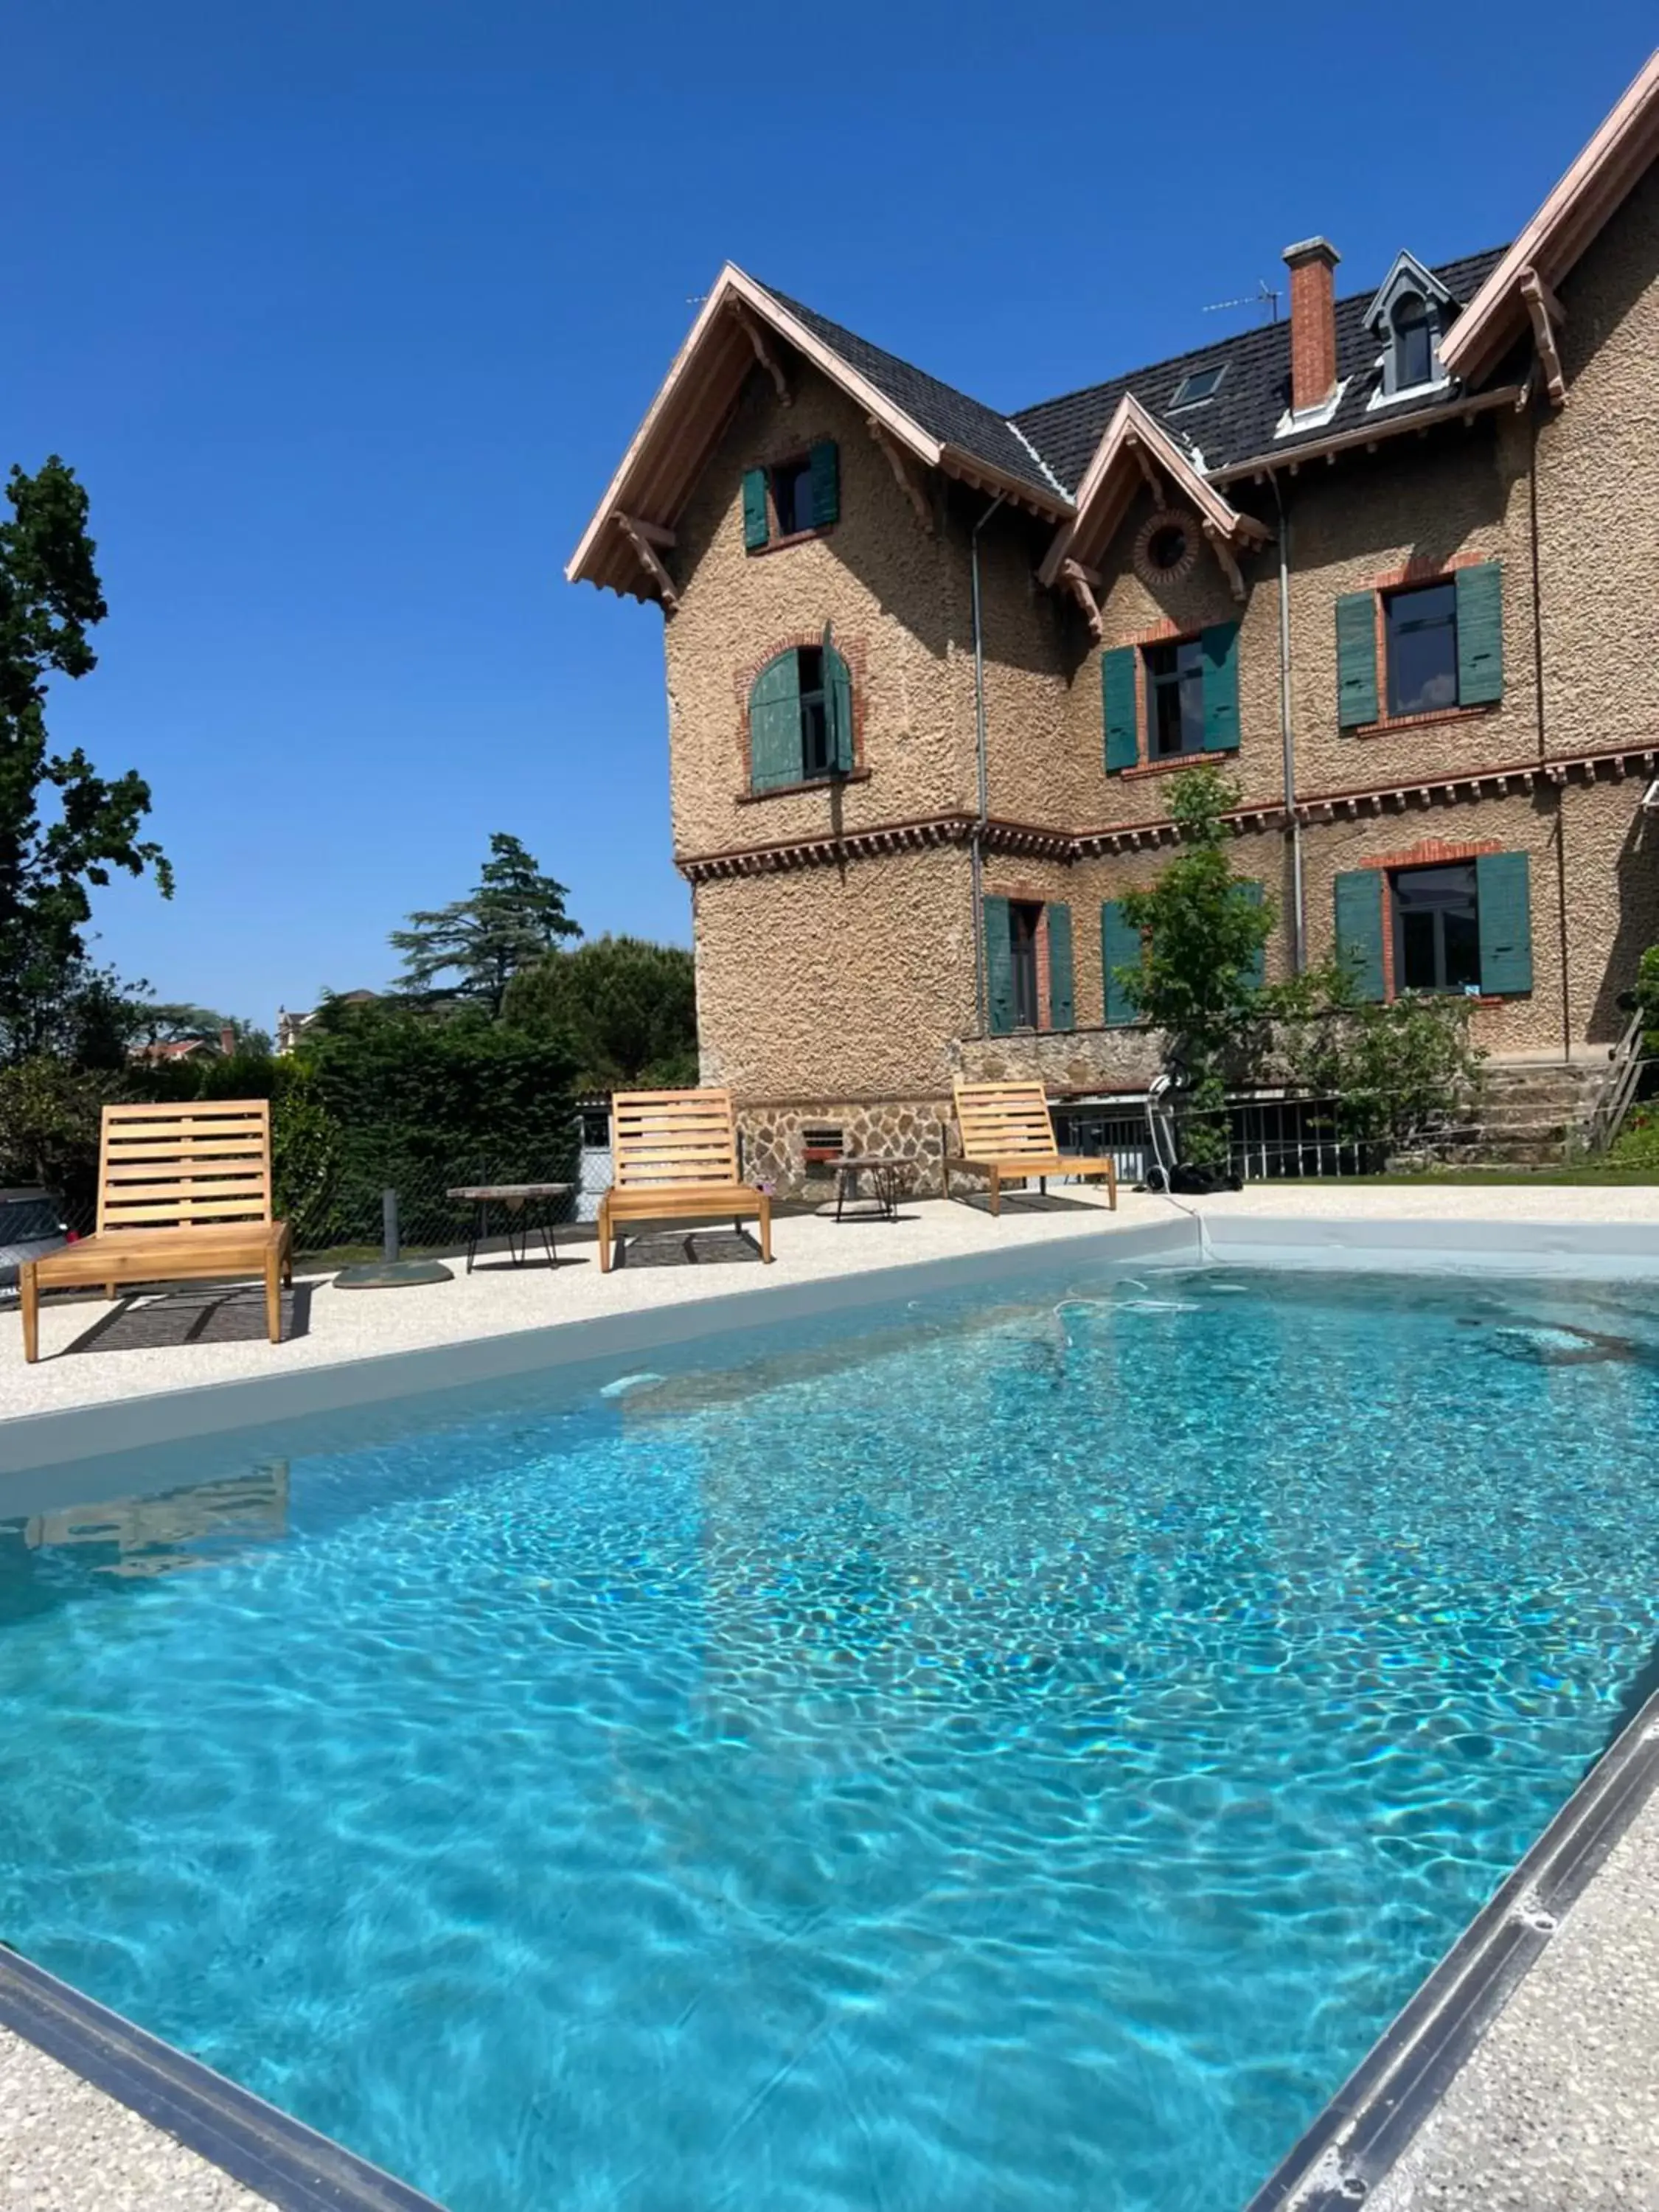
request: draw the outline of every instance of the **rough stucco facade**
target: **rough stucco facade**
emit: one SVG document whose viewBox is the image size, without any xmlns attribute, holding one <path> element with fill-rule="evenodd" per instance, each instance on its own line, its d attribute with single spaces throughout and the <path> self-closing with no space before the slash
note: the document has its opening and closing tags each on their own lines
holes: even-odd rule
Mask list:
<svg viewBox="0 0 1659 2212">
<path fill-rule="evenodd" d="M 1529 933 L 1526 985 L 1478 992 L 1478 1041 L 1500 1059 L 1602 1056 L 1626 1023 L 1617 1000 L 1659 929 L 1659 817 L 1641 808 L 1659 738 L 1659 171 L 1650 169 L 1559 283 L 1561 403 L 1526 340 L 1463 409 L 1447 403 L 1415 426 L 1377 411 L 1375 433 L 1224 472 L 1238 534 L 1213 556 L 1197 481 L 1141 435 L 1139 467 L 1103 548 L 1067 583 L 1038 576 L 1066 503 L 915 465 L 830 362 L 756 345 L 669 531 L 661 531 L 675 858 L 692 884 L 703 1079 L 729 1085 L 739 1101 L 755 1170 L 787 1187 L 800 1179 L 804 1133 L 821 1129 L 934 1160 L 953 1074 L 1039 1073 L 1057 1095 L 1142 1086 L 1156 1064 L 1155 1040 L 1105 1017 L 1102 908 L 1153 878 L 1170 852 L 1168 777 L 1193 757 L 1152 758 L 1148 673 L 1164 641 L 1233 635 L 1236 737 L 1220 757 L 1238 790 L 1237 872 L 1259 881 L 1279 913 L 1265 972 L 1291 972 L 1298 855 L 1304 962 L 1337 952 L 1337 880 L 1372 871 L 1382 889 L 1382 990 L 1401 988 L 1390 885 L 1413 868 L 1523 854 Z M 1389 594 L 1470 570 L 1500 578 L 1502 691 L 1429 711 L 1344 726 L 1338 604 L 1374 599 L 1381 657 Z M 827 626 L 847 674 L 852 720 L 839 770 L 757 789 L 751 750 L 757 679 L 781 656 L 816 652 Z M 975 847 L 983 897 L 1034 917 L 1035 1026 L 988 1033 Z M 829 442 L 840 459 L 834 521 L 749 543 L 749 504 L 768 472 Z M 1139 754 L 1111 769 L 1108 659 L 1134 659 Z M 984 815 L 979 813 L 971 550 L 978 531 L 986 742 Z M 1147 535 L 1173 513 L 1201 550 L 1166 575 L 1147 563 Z M 1294 782 L 1286 793 L 1280 551 L 1288 571 L 1288 687 Z M 1070 1008 L 1050 970 L 1063 906 L 1070 935 Z"/>
</svg>

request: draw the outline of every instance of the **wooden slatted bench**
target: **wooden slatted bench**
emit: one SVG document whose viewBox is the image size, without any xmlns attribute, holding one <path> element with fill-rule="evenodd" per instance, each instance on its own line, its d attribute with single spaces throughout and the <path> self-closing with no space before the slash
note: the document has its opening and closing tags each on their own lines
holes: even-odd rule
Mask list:
<svg viewBox="0 0 1659 2212">
<path fill-rule="evenodd" d="M 971 1169 L 989 1177 L 989 1212 L 1000 1215 L 1002 1183 L 1036 1178 L 1044 1195 L 1048 1175 L 1106 1180 L 1110 1208 L 1117 1205 L 1116 1172 L 1113 1160 L 1060 1155 L 1043 1085 L 1039 1081 L 967 1084 L 958 1079 L 952 1085 L 961 1152 L 945 1157 L 944 1166 L 945 1194 L 949 1196 L 951 1169 Z"/>
<path fill-rule="evenodd" d="M 26 1361 L 39 1358 L 39 1297 L 45 1289 L 100 1285 L 112 1300 L 125 1285 L 263 1277 L 269 1340 L 281 1340 L 281 1285 L 293 1279 L 289 1224 L 272 1219 L 270 1108 L 265 1100 L 109 1106 L 102 1113 L 95 1234 L 19 1267 L 19 1289 Z"/>
<path fill-rule="evenodd" d="M 597 1224 L 602 1272 L 611 1267 L 613 1244 L 623 1223 L 706 1220 L 758 1221 L 763 1261 L 772 1261 L 770 1197 L 739 1180 L 734 1115 L 729 1090 L 701 1089 L 614 1094 L 612 1103 L 612 1187 L 601 1199 Z"/>
</svg>

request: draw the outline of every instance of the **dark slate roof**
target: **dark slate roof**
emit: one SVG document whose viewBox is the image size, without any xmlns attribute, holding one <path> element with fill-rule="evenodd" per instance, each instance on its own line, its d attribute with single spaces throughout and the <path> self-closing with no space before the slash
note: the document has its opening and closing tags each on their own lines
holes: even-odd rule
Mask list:
<svg viewBox="0 0 1659 2212">
<path fill-rule="evenodd" d="M 1275 428 L 1289 404 L 1290 331 L 1288 321 L 1258 327 L 1094 386 L 1020 410 L 1011 418 L 1042 454 L 1054 473 L 1073 492 L 1124 394 L 1129 392 L 1181 442 L 1199 447 L 1210 474 L 1262 453 L 1293 449 L 1298 442 L 1333 435 L 1363 424 L 1373 386 L 1370 373 L 1379 349 L 1376 334 L 1365 329 L 1362 317 L 1376 294 L 1375 287 L 1337 301 L 1335 311 L 1339 378 L 1350 380 L 1334 417 L 1317 429 L 1276 439 Z M 1499 247 L 1440 265 L 1432 272 L 1461 305 L 1466 305 L 1506 250 Z M 1184 374 L 1225 362 L 1226 375 L 1211 399 L 1171 410 L 1170 401 Z M 1389 422 L 1417 410 L 1408 404 L 1389 411 Z"/>
<path fill-rule="evenodd" d="M 931 435 L 1047 494 L 1073 494 L 1120 400 L 1128 392 L 1184 446 L 1199 447 L 1207 472 L 1360 426 L 1364 422 L 1378 341 L 1362 322 L 1376 286 L 1335 302 L 1339 377 L 1349 380 L 1335 415 L 1319 428 L 1279 439 L 1274 430 L 1289 403 L 1290 336 L 1288 321 L 1255 328 L 1096 386 L 1004 416 L 769 286 L 772 297 Z M 1439 265 L 1433 272 L 1459 303 L 1466 305 L 1506 250 L 1499 247 Z M 1225 362 L 1227 374 L 1210 399 L 1173 410 L 1170 402 L 1183 375 Z M 1389 411 L 1389 422 L 1417 410 L 1409 404 Z"/>
<path fill-rule="evenodd" d="M 987 406 L 851 332 L 769 285 L 765 288 L 781 307 L 801 322 L 852 368 L 934 438 L 977 457 L 1017 481 L 1029 483 L 1051 499 L 1063 491 L 1006 418 Z"/>
</svg>

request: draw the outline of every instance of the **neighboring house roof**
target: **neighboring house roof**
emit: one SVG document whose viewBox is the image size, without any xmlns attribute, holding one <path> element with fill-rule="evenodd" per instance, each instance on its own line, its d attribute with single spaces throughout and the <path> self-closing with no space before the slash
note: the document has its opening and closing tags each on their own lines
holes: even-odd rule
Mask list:
<svg viewBox="0 0 1659 2212">
<path fill-rule="evenodd" d="M 1251 459 L 1294 450 L 1298 442 L 1327 439 L 1365 422 L 1378 342 L 1364 321 L 1376 291 L 1375 283 L 1335 304 L 1338 376 L 1347 384 L 1335 413 L 1317 428 L 1281 438 L 1274 433 L 1290 403 L 1290 325 L 1287 319 L 1241 332 L 1080 391 L 1022 410 L 1012 417 L 1067 487 L 1078 487 L 1122 399 L 1130 395 L 1184 447 L 1198 447 L 1211 477 Z M 1499 247 L 1439 265 L 1431 271 L 1455 301 L 1468 301 L 1503 256 Z M 1224 366 L 1225 374 L 1212 398 L 1177 409 L 1171 403 L 1183 379 L 1204 368 Z M 1388 410 L 1388 423 L 1442 401 L 1443 394 L 1403 401 Z"/>
<path fill-rule="evenodd" d="M 1659 52 L 1656 52 L 1545 201 L 1541 208 L 1491 270 L 1441 349 L 1447 369 L 1468 380 L 1487 373 L 1546 303 L 1526 282 L 1529 275 L 1549 289 L 1559 285 L 1659 154 Z"/>
</svg>

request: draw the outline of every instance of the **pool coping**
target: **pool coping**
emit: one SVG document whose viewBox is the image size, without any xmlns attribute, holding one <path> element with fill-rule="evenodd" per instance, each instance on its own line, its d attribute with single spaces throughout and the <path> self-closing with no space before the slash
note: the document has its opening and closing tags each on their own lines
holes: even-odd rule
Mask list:
<svg viewBox="0 0 1659 2212">
<path fill-rule="evenodd" d="M 1498 1890 L 1473 1918 L 1338 2091 L 1243 2208 L 1243 2212 L 1346 2212 L 1370 2194 L 1401 2156 L 1530 1971 L 1659 1783 L 1659 1690 L 1655 1690 L 1629 1719 Z"/>
<path fill-rule="evenodd" d="M 432 2199 L 57 1978 L 0 1942 L 0 2024 L 284 2212 L 444 2212 Z"/>
</svg>

